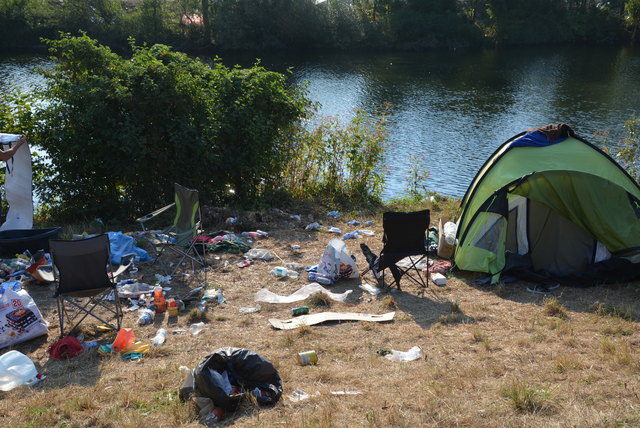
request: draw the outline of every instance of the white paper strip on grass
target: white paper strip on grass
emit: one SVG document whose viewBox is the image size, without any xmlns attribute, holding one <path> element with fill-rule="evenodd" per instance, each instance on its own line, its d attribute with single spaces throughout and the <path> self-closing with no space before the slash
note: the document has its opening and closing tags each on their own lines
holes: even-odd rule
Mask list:
<svg viewBox="0 0 640 428">
<path fill-rule="evenodd" d="M 19 229 L 32 229 L 33 225 L 32 175 L 31 155 L 28 143 L 26 143 L 21 146 L 10 160 L 6 162 L 5 179 L 5 197 L 9 207 L 6 217 L 5 223 L 0 226 L 0 230 Z M 5 151 L 18 140 L 21 135 L 0 133 L 0 148 Z"/>
<path fill-rule="evenodd" d="M 278 303 L 291 303 L 303 300 L 315 293 L 320 292 L 325 294 L 333 300 L 344 303 L 352 290 L 348 290 L 343 293 L 332 293 L 318 283 L 312 283 L 305 286 L 288 296 L 280 296 L 266 289 L 262 289 L 256 292 L 254 300 L 257 302 Z"/>
<path fill-rule="evenodd" d="M 392 350 L 391 354 L 385 355 L 385 358 L 392 361 L 403 362 L 416 360 L 422 358 L 422 351 L 420 347 L 414 346 L 409 350 L 405 352 L 402 351 Z"/>
<path fill-rule="evenodd" d="M 383 314 L 350 313 L 344 312 L 323 312 L 314 314 L 304 315 L 287 320 L 273 319 L 268 320 L 271 325 L 275 328 L 285 330 L 298 328 L 303 325 L 313 325 L 329 321 L 355 321 L 378 322 L 392 321 L 395 315 L 395 312 L 391 312 Z"/>
</svg>

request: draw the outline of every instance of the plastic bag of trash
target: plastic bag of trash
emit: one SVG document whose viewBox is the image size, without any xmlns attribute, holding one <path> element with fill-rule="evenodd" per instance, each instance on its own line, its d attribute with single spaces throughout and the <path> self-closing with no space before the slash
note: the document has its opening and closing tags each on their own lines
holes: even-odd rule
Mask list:
<svg viewBox="0 0 640 428">
<path fill-rule="evenodd" d="M 244 258 L 248 260 L 259 260 L 270 261 L 274 259 L 273 254 L 269 251 L 265 249 L 259 249 L 255 248 L 250 250 L 244 254 Z"/>
<path fill-rule="evenodd" d="M 216 406 L 233 411 L 246 392 L 255 395 L 259 404 L 273 404 L 279 400 L 283 391 L 281 379 L 273 364 L 253 351 L 242 348 L 223 347 L 217 350 L 203 359 L 193 371 L 193 379 L 194 393 L 198 396 L 210 398 Z"/>
<path fill-rule="evenodd" d="M 358 278 L 358 270 L 355 261 L 347 252 L 346 244 L 341 239 L 332 239 L 329 243 L 322 256 L 318 265 L 317 273 L 327 277 L 335 281 L 341 278 Z"/>
</svg>

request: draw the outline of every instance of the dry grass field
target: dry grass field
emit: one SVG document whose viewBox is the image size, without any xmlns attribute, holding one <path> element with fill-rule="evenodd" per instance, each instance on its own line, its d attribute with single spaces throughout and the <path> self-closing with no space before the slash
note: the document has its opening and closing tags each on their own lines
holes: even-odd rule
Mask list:
<svg viewBox="0 0 640 428">
<path fill-rule="evenodd" d="M 205 330 L 197 336 L 170 334 L 174 329 L 188 329 L 188 312 L 183 312 L 173 324 L 160 314 L 151 325 L 138 327 L 136 313 L 125 313 L 124 326 L 134 328 L 138 339 L 149 342 L 161 325 L 170 332 L 165 344 L 136 361 L 126 361 L 117 356 L 99 358 L 94 349 L 67 361 L 49 360 L 47 348 L 57 340 L 58 327 L 52 286 L 26 285 L 50 324 L 50 335 L 13 347 L 29 356 L 48 378 L 33 387 L 22 387 L 0 394 L 0 424 L 7 427 L 200 427 L 192 403 L 180 403 L 177 392 L 184 378 L 179 366 L 193 367 L 216 348 L 228 346 L 249 348 L 274 363 L 283 380 L 284 393 L 278 405 L 262 409 L 247 399 L 234 414 L 227 414 L 219 426 L 286 427 L 568 427 L 601 427 L 640 426 L 640 286 L 636 283 L 584 289 L 560 287 L 550 297 L 529 293 L 524 282 L 486 286 L 475 284 L 478 275 L 456 272 L 443 288 L 432 284 L 424 291 L 406 280 L 401 291 L 371 296 L 358 288 L 361 279 L 341 281 L 330 287 L 332 291 L 353 290 L 346 304 L 332 302 L 330 308 L 312 308 L 312 313 L 330 310 L 381 314 L 395 309 L 395 320 L 388 323 L 349 322 L 325 324 L 285 331 L 271 328 L 268 318 L 290 319 L 290 308 L 305 304 L 263 304 L 260 313 L 240 313 L 239 308 L 255 306 L 254 293 L 263 287 L 286 296 L 309 282 L 306 277 L 278 279 L 267 273 L 282 261 L 316 265 L 332 234 L 304 231 L 308 218 L 300 222 L 273 213 L 250 225 L 270 232 L 270 238 L 257 242 L 253 247 L 270 249 L 278 256 L 272 263 L 257 262 L 245 269 L 238 268 L 239 255 L 211 254 L 209 272 L 174 276 L 169 296 L 179 296 L 206 281 L 207 287 L 224 289 L 226 304 L 209 304 Z M 365 267 L 358 245 L 363 240 L 376 252 L 381 248 L 381 217 L 373 218 L 376 236 L 346 241 L 349 251 L 357 255 L 360 269 Z M 409 362 L 392 362 L 375 353 L 381 349 L 407 350 L 416 345 L 422 347 L 423 359 Z M 299 366 L 296 353 L 314 349 L 319 359 L 317 366 Z M 116 333 L 95 333 L 87 321 L 84 335 L 103 344 L 111 343 Z M 353 230 L 344 222 L 356 218 L 345 214 L 341 220 L 318 218 L 325 224 Z M 311 396 L 306 401 L 292 402 L 288 397 L 298 388 Z M 155 272 L 154 266 L 142 265 L 138 273 L 150 280 Z M 332 395 L 330 391 L 359 391 L 358 395 Z M 291 250 L 291 244 L 301 245 L 299 250 Z"/>
</svg>

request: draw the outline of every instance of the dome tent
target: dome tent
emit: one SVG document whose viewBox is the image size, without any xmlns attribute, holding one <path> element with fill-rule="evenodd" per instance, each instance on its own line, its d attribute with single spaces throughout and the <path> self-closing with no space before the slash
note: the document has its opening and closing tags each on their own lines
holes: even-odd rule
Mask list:
<svg viewBox="0 0 640 428">
<path fill-rule="evenodd" d="M 527 271 L 573 283 L 604 282 L 612 270 L 616 270 L 615 279 L 629 279 L 640 274 L 640 266 L 634 263 L 640 252 L 640 187 L 618 163 L 600 149 L 578 136 L 565 123 L 557 126 L 550 125 L 521 133 L 501 145 L 480 169 L 463 198 L 457 230 L 457 245 L 454 257 L 456 265 L 459 269 L 489 273 L 497 279 L 500 273 Z"/>
</svg>

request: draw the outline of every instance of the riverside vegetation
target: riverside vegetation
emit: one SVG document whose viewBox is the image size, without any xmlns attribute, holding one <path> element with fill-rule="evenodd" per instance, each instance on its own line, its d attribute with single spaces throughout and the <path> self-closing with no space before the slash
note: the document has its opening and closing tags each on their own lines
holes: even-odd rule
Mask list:
<svg viewBox="0 0 640 428">
<path fill-rule="evenodd" d="M 413 50 L 491 45 L 512 45 L 554 43 L 621 43 L 637 41 L 640 21 L 640 0 L 462 0 L 175 0 L 76 0 L 54 1 L 26 0 L 0 0 L 0 49 L 27 49 L 39 44 L 40 37 L 51 38 L 59 31 L 84 31 L 104 44 L 126 50 L 128 37 L 134 37 L 141 42 L 170 44 L 184 50 L 231 50 L 390 49 Z"/>
</svg>

